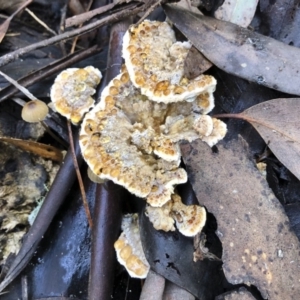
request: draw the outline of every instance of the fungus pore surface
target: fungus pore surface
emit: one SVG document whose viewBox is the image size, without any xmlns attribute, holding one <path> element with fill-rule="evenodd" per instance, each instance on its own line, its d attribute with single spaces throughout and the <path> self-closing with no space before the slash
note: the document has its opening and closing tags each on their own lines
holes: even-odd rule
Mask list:
<svg viewBox="0 0 300 300">
<path fill-rule="evenodd" d="M 212 92 L 215 86 L 215 79 L 210 76 L 202 76 L 205 88 L 198 88 L 195 82 L 186 81 L 181 78 L 179 82 L 185 81 L 187 86 L 193 85 L 197 91 L 185 101 L 171 94 L 164 94 L 164 98 L 159 101 L 153 101 L 154 94 L 145 95 L 142 88 L 137 87 L 131 80 L 130 71 L 124 66 L 120 74 L 115 77 L 103 90 L 100 101 L 92 110 L 87 113 L 82 123 L 79 141 L 84 159 L 86 160 L 93 173 L 103 179 L 109 179 L 123 186 L 138 197 L 145 198 L 152 207 L 160 207 L 170 200 L 175 185 L 186 182 L 187 178 L 186 170 L 179 167 L 181 155 L 179 147 L 179 140 L 185 140 L 192 141 L 199 138 L 206 141 L 211 147 L 223 138 L 226 132 L 226 124 L 205 114 L 214 107 Z M 168 44 L 170 48 L 175 43 L 179 47 L 187 47 L 185 43 L 176 43 L 173 31 L 167 23 L 145 21 L 139 27 L 139 31 L 148 30 L 152 34 L 147 40 L 150 44 L 151 38 L 156 43 L 163 44 L 161 49 L 150 46 L 149 55 L 159 63 L 158 69 L 152 69 L 152 74 L 160 74 L 160 70 L 170 75 L 171 67 L 167 64 L 173 60 L 167 57 L 168 63 L 164 63 L 164 56 L 167 48 L 163 45 Z M 125 45 L 135 29 L 131 27 L 124 36 L 124 50 L 131 47 Z M 183 63 L 181 61 L 174 71 L 176 79 L 183 71 Z M 146 76 L 145 80 L 151 85 L 154 81 Z M 126 65 L 130 64 L 125 57 Z M 183 62 L 186 54 L 182 55 Z"/>
<path fill-rule="evenodd" d="M 127 270 L 131 277 L 140 278 L 146 278 L 150 268 L 149 264 L 146 259 L 142 246 L 140 236 L 138 222 L 138 214 L 128 214 L 123 217 L 122 224 L 122 229 L 123 231 L 118 239 L 114 244 L 114 247 L 116 251 L 118 260 Z"/>
<path fill-rule="evenodd" d="M 133 26 L 125 33 L 123 41 L 123 57 L 131 79 L 134 85 L 141 89 L 141 93 L 147 96 L 154 101 L 167 103 L 185 100 L 192 101 L 198 98 L 197 101 L 203 102 L 202 109 L 202 113 L 208 113 L 213 107 L 213 98 L 212 93 L 215 89 L 216 81 L 212 76 L 206 75 L 201 75 L 191 80 L 184 76 L 184 62 L 189 50 L 191 47 L 191 42 L 180 42 L 176 41 L 175 35 L 170 25 L 166 22 L 162 22 L 146 20 L 137 26 Z"/>
<path fill-rule="evenodd" d="M 84 115 L 90 108 L 94 106 L 94 100 L 91 96 L 96 92 L 95 88 L 100 82 L 102 75 L 100 71 L 92 66 L 88 66 L 83 69 L 73 68 L 66 69 L 57 76 L 51 89 L 50 96 L 55 110 L 72 121 L 71 122 L 76 125 L 80 122 Z"/>
</svg>

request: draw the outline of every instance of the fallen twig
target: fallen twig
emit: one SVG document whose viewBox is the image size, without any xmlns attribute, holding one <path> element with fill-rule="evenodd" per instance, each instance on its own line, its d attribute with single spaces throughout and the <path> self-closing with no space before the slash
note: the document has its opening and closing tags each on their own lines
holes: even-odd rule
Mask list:
<svg viewBox="0 0 300 300">
<path fill-rule="evenodd" d="M 0 57 L 0 67 L 1 67 L 17 59 L 24 54 L 29 52 L 35 50 L 66 40 L 70 39 L 78 35 L 81 35 L 96 29 L 107 24 L 116 22 L 121 19 L 134 15 L 146 9 L 151 5 L 152 1 L 149 1 L 149 3 L 141 5 L 135 3 L 131 4 L 125 5 L 123 10 L 112 14 L 102 19 L 89 24 L 77 29 L 63 33 L 40 42 L 30 45 L 9 53 Z"/>
<path fill-rule="evenodd" d="M 91 48 L 71 54 L 44 67 L 43 67 L 28 75 L 19 79 L 18 78 L 18 83 L 24 87 L 27 87 L 62 70 L 80 61 L 101 51 L 101 47 L 95 46 L 91 47 Z M 2 89 L 0 92 L 0 102 L 1 102 L 9 98 L 15 94 L 20 90 L 11 84 Z"/>
<path fill-rule="evenodd" d="M 79 15 L 76 15 L 65 20 L 65 28 L 70 28 L 68 27 L 76 26 L 85 22 L 89 20 L 95 16 L 99 15 L 110 10 L 110 9 L 114 8 L 115 4 L 113 3 L 106 5 L 90 11 L 83 13 Z"/>
<path fill-rule="evenodd" d="M 74 143 L 73 137 L 71 124 L 70 120 L 67 120 L 67 121 L 69 136 L 70 147 L 72 154 L 73 161 L 77 177 L 81 193 L 82 197 L 83 204 L 87 218 L 89 225 L 90 229 L 91 227 L 92 229 L 93 225 L 92 219 L 88 204 L 84 187 L 82 180 L 81 174 L 79 168 L 75 152 Z"/>
<path fill-rule="evenodd" d="M 89 299 L 93 300 L 100 299 L 109 299 L 113 288 L 114 269 L 114 265 L 116 261 L 113 243 L 117 240 L 121 224 L 121 201 L 124 196 L 124 189 L 110 181 L 106 183 L 97 185 L 94 219 L 94 227 L 92 235 L 91 264 L 89 288 Z M 121 52 L 122 38 L 124 34 L 131 22 L 129 20 L 115 24 L 112 28 L 110 37 L 108 60 L 107 65 L 114 64 L 117 62 L 117 66 L 113 68 L 108 68 L 106 76 L 105 82 L 109 81 L 119 73 L 120 67 L 119 61 L 115 61 L 121 57 Z"/>
<path fill-rule="evenodd" d="M 144 284 L 142 290 L 140 297 L 140 300 L 161 300 L 163 296 L 165 285 L 165 278 L 151 270 L 150 270 L 148 274 Z"/>
</svg>

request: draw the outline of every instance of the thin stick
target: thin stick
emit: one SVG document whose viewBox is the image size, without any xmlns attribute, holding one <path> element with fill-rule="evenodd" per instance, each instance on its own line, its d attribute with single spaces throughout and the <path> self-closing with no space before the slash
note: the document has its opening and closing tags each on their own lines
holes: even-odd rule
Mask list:
<svg viewBox="0 0 300 300">
<path fill-rule="evenodd" d="M 87 200 L 81 175 L 77 161 L 75 153 L 73 137 L 72 131 L 71 124 L 69 120 L 67 120 L 67 124 L 68 128 L 70 145 L 73 158 L 74 165 L 78 180 L 81 192 L 83 203 L 83 204 L 90 228 L 94 227 L 93 226 L 93 223 Z"/>
<path fill-rule="evenodd" d="M 94 22 L 77 29 L 70 31 L 64 33 L 36 43 L 22 48 L 15 51 L 9 53 L 0 57 L 0 67 L 1 67 L 17 59 L 24 54 L 29 52 L 35 50 L 66 40 L 70 39 L 78 35 L 81 35 L 96 29 L 109 23 L 116 22 L 120 19 L 137 14 L 139 12 L 147 8 L 146 5 L 138 6 L 137 8 L 137 4 L 130 4 L 123 10 L 115 13 L 100 20 Z"/>
<path fill-rule="evenodd" d="M 4 77 L 6 80 L 12 84 L 24 94 L 30 99 L 32 100 L 36 100 L 37 98 L 32 94 L 24 87 L 22 86 L 16 81 L 4 73 L 0 71 L 0 75 Z"/>
<path fill-rule="evenodd" d="M 64 26 L 65 22 L 67 9 L 67 4 L 65 4 L 61 10 L 61 15 L 60 24 L 58 32 L 60 34 L 64 32 L 65 30 L 65 24 Z M 65 42 L 61 41 L 63 42 L 60 42 L 60 46 L 63 56 L 67 56 L 67 50 L 66 52 Z"/>
<path fill-rule="evenodd" d="M 135 25 L 136 26 L 137 26 L 145 20 L 149 15 L 151 13 L 159 6 L 161 5 L 162 1 L 163 0 L 158 0 L 158 1 L 151 5 L 139 20 Z"/>
<path fill-rule="evenodd" d="M 90 11 L 88 11 L 79 15 L 76 15 L 65 20 L 65 27 L 67 28 L 69 27 L 76 26 L 85 22 L 86 22 L 95 16 L 102 14 L 113 8 L 117 4 L 112 3 L 95 9 Z"/>
<path fill-rule="evenodd" d="M 79 38 L 79 36 L 76 36 L 73 41 L 72 46 L 70 53 L 74 53 L 77 42 Z M 94 0 L 90 0 L 86 9 L 86 11 L 89 11 L 92 5 L 93 1 Z M 83 25 L 83 24 L 82 22 L 79 26 L 80 29 Z"/>
<path fill-rule="evenodd" d="M 22 300 L 28 300 L 28 285 L 27 276 L 25 275 L 21 277 L 22 294 Z"/>
<path fill-rule="evenodd" d="M 41 121 L 41 124 L 46 131 L 50 136 L 64 147 L 66 148 L 68 147 L 68 143 L 66 142 L 55 134 L 50 128 L 44 121 Z"/>
<path fill-rule="evenodd" d="M 28 75 L 18 79 L 17 83 L 22 86 L 25 87 L 29 86 L 47 77 L 51 76 L 56 73 L 57 73 L 73 64 L 77 63 L 77 62 L 86 58 L 100 51 L 101 50 L 97 45 L 83 51 L 78 51 L 74 54 L 56 61 L 31 73 Z M 18 88 L 13 85 L 9 85 L 5 87 L 0 91 L 0 102 L 4 101 L 18 92 Z"/>
<path fill-rule="evenodd" d="M 211 116 L 214 118 L 228 118 L 243 119 L 244 121 L 244 117 L 241 114 L 237 113 L 236 114 L 230 113 L 227 113 L 223 114 L 218 114 Z"/>
<path fill-rule="evenodd" d="M 49 32 L 54 35 L 57 35 L 57 33 L 50 28 L 49 27 L 49 26 L 37 17 L 32 11 L 27 8 L 25 8 L 25 11 L 35 20 Z"/>
</svg>

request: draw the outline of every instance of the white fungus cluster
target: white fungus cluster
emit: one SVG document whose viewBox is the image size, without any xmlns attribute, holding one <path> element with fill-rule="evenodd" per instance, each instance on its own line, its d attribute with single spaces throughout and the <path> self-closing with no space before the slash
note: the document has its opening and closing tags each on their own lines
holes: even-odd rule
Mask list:
<svg viewBox="0 0 300 300">
<path fill-rule="evenodd" d="M 181 155 L 179 145 L 180 140 L 192 141 L 200 138 L 210 146 L 214 145 L 225 136 L 227 129 L 223 122 L 207 115 L 214 107 L 213 93 L 217 82 L 211 75 L 201 75 L 191 80 L 184 76 L 184 63 L 191 46 L 190 42 L 178 42 L 170 25 L 166 22 L 162 22 L 146 20 L 137 26 L 133 26 L 125 33 L 123 41 L 123 56 L 125 63 L 121 71 L 104 89 L 99 103 L 95 106 L 91 96 L 95 91 L 93 84 L 99 83 L 101 76 L 98 70 L 91 67 L 83 69 L 71 69 L 60 74 L 51 92 L 51 97 L 57 94 L 58 100 L 53 100 L 58 110 L 77 124 L 85 113 L 80 132 L 79 142 L 83 156 L 92 172 L 102 180 L 109 179 L 121 185 L 138 197 L 145 198 L 148 204 L 146 214 L 156 230 L 175 230 L 174 223 L 182 234 L 192 237 L 201 231 L 206 221 L 206 210 L 198 205 L 185 206 L 178 195 L 174 194 L 174 186 L 187 182 L 187 173 L 180 165 Z M 123 232 L 115 244 L 118 261 L 126 267 L 132 277 L 145 278 L 150 268 L 142 249 L 136 215 L 129 215 L 124 218 L 122 225 Z M 71 86 L 79 78 L 85 78 L 85 81 L 72 90 Z M 70 90 L 71 98 L 67 96 L 66 90 Z M 81 104 L 84 109 L 78 109 Z M 86 113 L 92 106 L 94 108 Z M 81 100 L 87 97 L 87 101 Z"/>
<path fill-rule="evenodd" d="M 200 138 L 212 146 L 225 136 L 227 126 L 222 122 L 206 115 L 214 106 L 213 94 L 217 81 L 210 75 L 201 75 L 191 81 L 184 76 L 184 60 L 191 45 L 187 42 L 177 42 L 173 30 L 167 22 L 150 21 L 146 20 L 136 27 L 132 27 L 126 32 L 123 42 L 123 56 L 125 60 L 125 65 L 120 74 L 113 79 L 103 90 L 100 101 L 84 118 L 80 133 L 80 144 L 84 158 L 93 172 L 102 179 L 109 179 L 123 186 L 138 197 L 145 198 L 152 207 L 161 207 L 171 199 L 175 185 L 186 182 L 187 178 L 186 171 L 179 166 L 181 154 L 179 147 L 179 140 L 185 140 L 192 141 Z"/>
</svg>

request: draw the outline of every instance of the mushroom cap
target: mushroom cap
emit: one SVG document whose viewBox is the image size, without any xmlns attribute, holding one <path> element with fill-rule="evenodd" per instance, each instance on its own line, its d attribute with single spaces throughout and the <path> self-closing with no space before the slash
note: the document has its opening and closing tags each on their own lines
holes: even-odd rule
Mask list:
<svg viewBox="0 0 300 300">
<path fill-rule="evenodd" d="M 21 114 L 23 120 L 27 122 L 32 123 L 43 121 L 46 117 L 48 113 L 49 109 L 47 105 L 43 102 L 39 100 L 35 99 L 37 100 L 32 100 L 28 102 L 23 106 Z"/>
<path fill-rule="evenodd" d="M 116 251 L 118 261 L 125 267 L 131 277 L 138 278 L 146 278 L 150 268 L 149 264 L 146 259 L 142 246 L 140 236 L 138 222 L 138 214 L 128 214 L 123 217 L 122 224 L 122 229 L 123 231 L 118 239 L 114 244 L 114 247 Z"/>
<path fill-rule="evenodd" d="M 191 42 L 178 42 L 176 41 L 174 32 L 171 27 L 167 22 L 162 22 L 146 20 L 136 27 L 132 26 L 125 34 L 123 40 L 123 57 L 130 76 L 131 80 L 135 86 L 141 89 L 141 93 L 145 95 L 154 101 L 167 103 L 181 101 L 193 101 L 199 94 L 204 93 L 210 95 L 215 91 L 216 81 L 212 76 L 206 75 L 201 75 L 191 80 L 184 76 L 184 62 L 191 47 Z M 213 98 L 211 97 L 212 103 L 207 106 L 205 113 L 209 112 L 213 107 Z"/>
<path fill-rule="evenodd" d="M 94 105 L 95 100 L 91 97 L 96 91 L 95 89 L 100 82 L 102 75 L 100 71 L 92 66 L 88 66 L 83 69 L 75 68 L 70 68 L 63 71 L 57 76 L 51 89 L 50 96 L 56 111 L 71 120 L 72 123 L 76 125 L 80 122 L 86 112 L 90 110 Z"/>
</svg>

